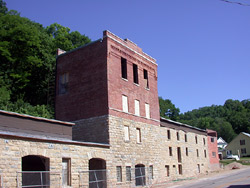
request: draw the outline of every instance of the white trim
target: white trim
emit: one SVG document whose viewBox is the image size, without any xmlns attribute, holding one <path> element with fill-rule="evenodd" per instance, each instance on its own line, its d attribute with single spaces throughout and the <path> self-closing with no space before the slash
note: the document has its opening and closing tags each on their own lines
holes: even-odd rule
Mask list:
<svg viewBox="0 0 250 188">
<path fill-rule="evenodd" d="M 143 58 L 158 66 L 158 64 L 148 58 L 134 50 L 127 46 L 123 44 L 119 41 L 112 37 L 112 36 L 107 35 L 104 37 L 107 37 L 113 40 L 121 45 L 126 48 L 130 50 Z M 108 31 L 108 32 L 122 40 L 124 40 L 119 37 Z M 145 53 L 144 54 L 146 55 L 155 60 L 155 59 Z"/>
</svg>

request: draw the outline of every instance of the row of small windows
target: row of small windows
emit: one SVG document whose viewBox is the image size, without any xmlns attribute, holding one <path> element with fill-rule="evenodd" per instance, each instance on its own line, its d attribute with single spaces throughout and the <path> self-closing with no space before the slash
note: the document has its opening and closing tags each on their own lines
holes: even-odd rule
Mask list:
<svg viewBox="0 0 250 188">
<path fill-rule="evenodd" d="M 126 79 L 126 80 L 128 79 L 127 70 L 127 61 L 126 59 L 121 57 L 121 72 L 122 78 Z M 138 69 L 138 65 L 134 64 L 133 65 L 133 81 L 135 84 L 139 84 Z M 145 88 L 149 89 L 149 85 L 148 72 L 146 69 L 143 69 L 143 76 L 144 80 Z"/>
<path fill-rule="evenodd" d="M 123 112 L 129 113 L 128 112 L 128 97 L 124 95 L 122 95 L 122 108 Z M 134 100 L 134 109 L 135 109 L 134 113 L 136 116 L 140 116 L 140 101 L 138 100 Z M 150 119 L 150 105 L 147 103 L 145 103 L 145 114 L 146 118 Z"/>
<path fill-rule="evenodd" d="M 181 162 L 181 151 L 180 147 L 177 147 L 177 150 L 178 162 Z M 169 147 L 169 156 L 173 156 L 172 147 Z M 186 156 L 189 156 L 189 150 L 187 146 L 185 149 Z M 199 157 L 199 151 L 197 148 L 196 151 L 197 157 Z M 204 156 L 206 159 L 207 155 L 206 150 L 204 150 Z"/>
<path fill-rule="evenodd" d="M 171 137 L 171 134 L 170 130 L 167 130 L 167 137 L 170 141 Z M 180 139 L 179 132 L 176 132 L 176 137 L 179 142 Z M 186 142 L 188 142 L 187 135 L 186 133 L 184 136 L 185 143 Z M 198 144 L 198 138 L 199 137 L 195 136 L 195 143 Z M 205 138 L 203 138 L 203 142 L 205 146 L 206 143 Z"/>
<path fill-rule="evenodd" d="M 145 166 L 141 164 L 140 165 L 136 165 L 134 169 L 129 166 L 127 166 L 125 167 L 126 171 L 126 180 L 127 182 L 131 182 L 132 180 L 132 173 L 134 173 L 134 175 L 136 186 L 145 185 L 146 185 L 146 173 Z M 123 175 L 122 166 L 116 166 L 117 182 L 123 182 Z M 148 171 L 149 175 L 149 179 L 153 179 L 154 178 L 153 173 L 153 165 L 150 165 Z"/>
</svg>

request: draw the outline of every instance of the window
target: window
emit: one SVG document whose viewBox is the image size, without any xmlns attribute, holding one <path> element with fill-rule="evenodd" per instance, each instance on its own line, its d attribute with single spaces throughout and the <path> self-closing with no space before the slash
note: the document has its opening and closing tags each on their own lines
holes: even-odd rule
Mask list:
<svg viewBox="0 0 250 188">
<path fill-rule="evenodd" d="M 179 176 L 180 175 L 182 175 L 182 165 L 178 165 Z"/>
<path fill-rule="evenodd" d="M 176 132 L 176 135 L 178 141 L 179 139 L 179 132 Z"/>
<path fill-rule="evenodd" d="M 185 134 L 185 142 L 187 142 L 187 134 Z"/>
<path fill-rule="evenodd" d="M 128 112 L 128 100 L 127 96 L 123 95 L 122 96 L 122 104 L 123 112 Z"/>
<path fill-rule="evenodd" d="M 153 176 L 153 165 L 150 165 L 149 168 L 149 177 L 150 179 L 154 179 Z"/>
<path fill-rule="evenodd" d="M 170 169 L 169 165 L 165 165 L 166 170 L 166 174 L 168 178 L 170 175 Z"/>
<path fill-rule="evenodd" d="M 147 88 L 148 90 L 149 86 L 148 75 L 148 71 L 144 69 L 143 71 L 144 75 L 145 88 Z"/>
<path fill-rule="evenodd" d="M 196 144 L 198 144 L 198 140 L 197 136 L 195 136 L 195 140 Z"/>
<path fill-rule="evenodd" d="M 126 181 L 131 181 L 131 167 L 130 166 L 126 166 Z"/>
<path fill-rule="evenodd" d="M 207 157 L 206 150 L 204 150 L 204 157 L 206 158 Z"/>
<path fill-rule="evenodd" d="M 129 127 L 128 126 L 124 126 L 124 139 L 125 141 L 129 141 L 130 140 L 129 131 Z"/>
<path fill-rule="evenodd" d="M 125 58 L 121 58 L 121 70 L 122 78 L 127 79 L 127 60 Z"/>
<path fill-rule="evenodd" d="M 139 100 L 135 100 L 134 103 L 135 101 L 135 115 L 140 116 L 140 104 Z"/>
<path fill-rule="evenodd" d="M 200 164 L 197 164 L 197 168 L 199 174 L 200 172 Z"/>
<path fill-rule="evenodd" d="M 199 150 L 197 148 L 196 153 L 197 151 L 197 157 L 199 157 Z"/>
<path fill-rule="evenodd" d="M 122 182 L 122 167 L 121 166 L 117 166 L 116 168 L 117 174 L 117 182 Z"/>
<path fill-rule="evenodd" d="M 169 147 L 169 156 L 172 156 L 172 147 Z"/>
<path fill-rule="evenodd" d="M 171 138 L 171 135 L 170 130 L 167 130 L 167 137 L 170 141 Z"/>
<path fill-rule="evenodd" d="M 69 74 L 67 73 L 63 73 L 65 74 L 60 75 L 59 80 L 59 94 L 64 94 L 68 92 L 68 86 L 69 78 Z"/>
<path fill-rule="evenodd" d="M 65 186 L 70 186 L 71 184 L 71 166 L 70 159 L 68 158 L 62 158 L 62 184 Z"/>
<path fill-rule="evenodd" d="M 214 137 L 211 137 L 211 141 L 213 144 L 214 140 Z"/>
<path fill-rule="evenodd" d="M 133 71 L 134 83 L 139 84 L 138 75 L 138 66 L 135 64 L 133 64 Z"/>
<path fill-rule="evenodd" d="M 137 143 L 141 143 L 141 129 L 140 128 L 136 128 L 137 142 Z"/>
<path fill-rule="evenodd" d="M 245 145 L 245 140 L 240 140 L 240 145 Z"/>
<path fill-rule="evenodd" d="M 241 148 L 241 154 L 246 154 L 247 152 L 246 153 L 246 148 Z"/>
<path fill-rule="evenodd" d="M 178 162 L 180 163 L 182 161 L 181 158 L 181 148 L 179 147 L 177 147 L 177 152 Z"/>
<path fill-rule="evenodd" d="M 205 146 L 206 145 L 205 138 L 203 138 L 203 142 Z"/>
<path fill-rule="evenodd" d="M 216 157 L 216 152 L 212 152 L 212 157 Z"/>
<path fill-rule="evenodd" d="M 186 146 L 186 156 L 188 156 L 188 148 Z"/>
<path fill-rule="evenodd" d="M 150 108 L 149 104 L 145 103 L 145 108 L 146 118 L 148 118 L 149 120 L 150 116 Z"/>
</svg>

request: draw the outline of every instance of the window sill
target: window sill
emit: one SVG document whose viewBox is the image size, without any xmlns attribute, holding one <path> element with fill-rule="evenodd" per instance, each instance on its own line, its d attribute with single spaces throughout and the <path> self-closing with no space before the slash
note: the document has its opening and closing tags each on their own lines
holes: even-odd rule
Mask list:
<svg viewBox="0 0 250 188">
<path fill-rule="evenodd" d="M 133 84 L 136 85 L 137 87 L 141 86 L 139 84 L 135 83 Z"/>
<path fill-rule="evenodd" d="M 125 78 L 123 78 L 121 79 L 128 82 L 129 81 Z"/>
<path fill-rule="evenodd" d="M 148 91 L 150 91 L 150 89 L 148 88 L 144 88 Z"/>
</svg>

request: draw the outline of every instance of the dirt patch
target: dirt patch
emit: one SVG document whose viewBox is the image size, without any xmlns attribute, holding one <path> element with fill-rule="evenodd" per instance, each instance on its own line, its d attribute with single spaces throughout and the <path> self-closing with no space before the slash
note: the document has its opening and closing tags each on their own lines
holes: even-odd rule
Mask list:
<svg viewBox="0 0 250 188">
<path fill-rule="evenodd" d="M 226 171 L 227 170 L 235 169 L 239 169 L 243 168 L 243 165 L 239 163 L 235 162 L 231 163 L 227 165 L 224 167 Z"/>
</svg>

